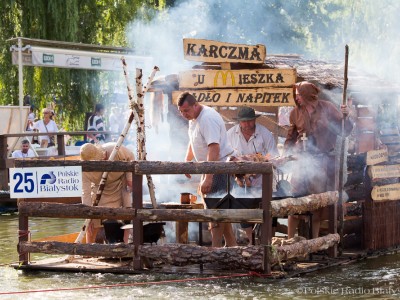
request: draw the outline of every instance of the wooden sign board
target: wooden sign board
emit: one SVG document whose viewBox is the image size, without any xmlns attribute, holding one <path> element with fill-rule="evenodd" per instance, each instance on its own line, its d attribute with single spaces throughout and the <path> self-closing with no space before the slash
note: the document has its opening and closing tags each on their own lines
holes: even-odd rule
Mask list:
<svg viewBox="0 0 400 300">
<path fill-rule="evenodd" d="M 184 57 L 187 60 L 194 61 L 222 63 L 220 62 L 235 63 L 244 63 L 263 64 L 266 56 L 266 49 L 264 45 L 250 45 L 226 43 L 211 40 L 197 39 L 183 39 Z"/>
<path fill-rule="evenodd" d="M 372 180 L 377 179 L 387 178 L 391 178 L 400 177 L 400 165 L 381 165 L 377 166 L 370 166 L 369 169 L 369 174 Z"/>
<path fill-rule="evenodd" d="M 295 105 L 293 93 L 293 88 L 261 88 L 259 89 L 230 89 L 208 90 L 203 90 L 189 91 L 196 99 L 201 104 L 209 106 L 242 106 L 246 105 L 259 106 L 293 106 Z M 183 91 L 175 91 L 172 95 L 174 104 L 177 104 L 177 99 Z"/>
<path fill-rule="evenodd" d="M 240 88 L 259 87 L 257 88 L 266 87 L 286 87 L 293 86 L 296 81 L 296 69 L 261 69 L 249 70 L 243 69 L 241 70 L 193 70 L 181 72 L 179 74 L 179 84 L 180 88 L 196 89 L 221 88 Z"/>
<path fill-rule="evenodd" d="M 397 184 L 393 184 L 381 186 L 375 186 L 372 191 L 371 194 L 372 199 L 376 201 L 389 200 L 400 200 L 400 183 L 395 183 Z"/>
<path fill-rule="evenodd" d="M 374 165 L 379 163 L 388 161 L 388 153 L 387 149 L 381 149 L 377 150 L 372 150 L 367 152 L 366 164 L 369 165 Z"/>
</svg>

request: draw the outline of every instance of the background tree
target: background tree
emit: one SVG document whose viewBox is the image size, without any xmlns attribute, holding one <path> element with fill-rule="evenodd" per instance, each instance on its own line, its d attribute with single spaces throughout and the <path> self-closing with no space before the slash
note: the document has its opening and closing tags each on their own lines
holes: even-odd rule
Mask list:
<svg viewBox="0 0 400 300">
<path fill-rule="evenodd" d="M 4 16 L 1 20 L 0 41 L 1 50 L 0 63 L 1 68 L 0 77 L 0 104 L 9 104 L 18 105 L 18 71 L 16 67 L 11 65 L 10 43 L 5 40 L 16 36 L 41 39 L 118 46 L 127 46 L 125 35 L 125 27 L 136 15 L 138 11 L 147 7 L 160 7 L 164 2 L 132 0 L 75 0 L 61 1 L 57 0 L 13 1 L 0 1 L 0 8 Z M 58 117 L 62 118 L 63 128 L 72 130 L 83 128 L 83 112 L 91 111 L 96 102 L 108 102 L 107 96 L 112 94 L 113 85 L 109 83 L 112 76 L 111 72 L 102 72 L 86 70 L 77 70 L 57 68 L 38 68 L 26 67 L 24 71 L 24 92 L 31 95 L 34 105 L 39 109 L 45 106 L 48 102 L 55 101 Z M 100 78 L 105 84 L 100 84 Z M 104 91 L 109 91 L 106 95 Z"/>
<path fill-rule="evenodd" d="M 344 44 L 350 44 L 350 66 L 362 67 L 392 81 L 400 81 L 398 69 L 400 62 L 399 23 L 400 1 L 394 0 L 371 1 L 367 0 L 348 1 L 344 0 L 195 0 L 70 0 L 66 1 L 52 0 L 5 0 L 0 2 L 1 17 L 0 22 L 0 104 L 18 104 L 18 69 L 11 64 L 10 44 L 5 40 L 17 36 L 93 44 L 134 47 L 138 54 L 152 55 L 163 72 L 176 72 L 188 66 L 183 63 L 181 46 L 183 37 L 205 38 L 237 43 L 261 43 L 267 45 L 267 53 L 296 53 L 311 58 L 343 60 Z M 101 100 L 106 105 L 116 87 L 116 81 L 112 72 L 101 72 L 48 68 L 24 68 L 24 93 L 30 93 L 38 109 L 55 99 L 63 114 L 63 124 L 66 129 L 83 129 L 83 112 L 92 110 L 93 104 Z"/>
</svg>

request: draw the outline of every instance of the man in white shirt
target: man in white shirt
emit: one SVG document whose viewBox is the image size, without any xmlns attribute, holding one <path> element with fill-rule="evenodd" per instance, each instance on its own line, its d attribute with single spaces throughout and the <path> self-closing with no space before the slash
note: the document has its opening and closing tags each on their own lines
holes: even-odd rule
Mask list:
<svg viewBox="0 0 400 300">
<path fill-rule="evenodd" d="M 257 154 L 264 156 L 269 155 L 269 159 L 278 156 L 279 154 L 273 135 L 268 129 L 261 125 L 256 123 L 256 118 L 260 117 L 260 114 L 256 114 L 253 108 L 245 106 L 243 106 L 238 110 L 238 114 L 236 119 L 239 123 L 227 131 L 228 140 L 235 151 L 235 155 L 239 156 Z M 241 227 L 245 231 L 251 245 L 252 237 L 252 224 L 246 223 L 241 223 Z M 262 176 L 259 174 L 253 177 L 252 175 L 251 187 L 260 188 L 262 181 Z"/>
<path fill-rule="evenodd" d="M 228 156 L 232 154 L 233 150 L 230 146 L 227 139 L 225 124 L 221 116 L 212 108 L 199 104 L 194 97 L 194 96 L 187 92 L 183 92 L 179 97 L 178 102 L 178 108 L 182 116 L 189 121 L 189 141 L 185 161 L 191 161 L 194 159 L 197 161 L 226 161 Z M 203 174 L 201 180 L 198 190 L 203 195 L 214 193 L 226 193 L 226 174 Z M 233 232 L 232 227 L 230 223 L 211 223 L 212 247 L 222 247 L 222 237 L 223 235 L 227 246 L 236 246 L 237 244 Z M 191 174 L 185 174 L 187 178 L 191 178 Z"/>
<path fill-rule="evenodd" d="M 21 145 L 21 150 L 15 150 L 12 154 L 12 158 L 22 158 L 35 157 L 35 153 L 30 148 L 30 144 L 28 140 L 22 140 Z"/>
</svg>

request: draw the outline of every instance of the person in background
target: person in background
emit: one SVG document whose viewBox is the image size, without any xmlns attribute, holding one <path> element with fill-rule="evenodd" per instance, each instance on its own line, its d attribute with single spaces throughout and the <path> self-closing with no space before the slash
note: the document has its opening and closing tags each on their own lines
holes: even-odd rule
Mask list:
<svg viewBox="0 0 400 300">
<path fill-rule="evenodd" d="M 104 105 L 99 103 L 95 105 L 94 113 L 89 117 L 88 122 L 87 130 L 90 131 L 105 131 L 105 127 L 103 119 L 104 111 Z M 93 144 L 100 144 L 105 143 L 105 135 L 101 133 L 96 133 L 98 134 L 93 133 L 88 135 L 88 141 Z"/>
<path fill-rule="evenodd" d="M 57 125 L 54 120 L 51 119 L 54 113 L 48 108 L 44 108 L 42 111 L 43 117 L 43 119 L 36 122 L 35 122 L 33 127 L 35 131 L 37 131 L 41 133 L 54 133 L 58 132 L 58 128 Z M 55 145 L 55 136 L 50 134 L 43 136 L 39 136 L 39 144 L 43 147 L 50 147 Z"/>
<path fill-rule="evenodd" d="M 346 135 L 350 134 L 353 124 L 349 117 L 350 108 L 346 105 L 340 107 L 340 110 L 331 102 L 319 99 L 320 89 L 312 83 L 308 82 L 300 82 L 295 85 L 296 107 L 290 112 L 290 125 L 284 147 L 285 155 L 298 154 L 299 158 L 295 163 L 292 171 L 291 184 L 293 194 L 298 196 L 322 193 L 331 190 L 336 190 L 335 183 L 335 156 L 330 154 L 335 150 L 337 136 L 341 134 L 342 120 L 344 119 L 344 127 Z M 328 218 L 328 208 L 323 208 L 312 212 L 312 225 L 313 228 L 312 237 L 316 239 L 319 235 L 320 222 Z M 288 238 L 294 237 L 299 221 L 299 217 L 295 216 L 289 216 L 288 221 Z"/>
<path fill-rule="evenodd" d="M 25 139 L 21 141 L 21 149 L 19 150 L 15 150 L 12 154 L 12 158 L 24 158 L 35 157 L 35 154 L 31 148 L 30 150 L 30 142 L 27 140 Z"/>
<path fill-rule="evenodd" d="M 27 120 L 27 124 L 26 131 L 33 131 L 33 128 L 35 120 L 34 106 L 32 105 L 31 104 L 30 109 Z"/>
<path fill-rule="evenodd" d="M 178 108 L 182 116 L 189 121 L 189 142 L 186 154 L 185 161 L 188 162 L 194 159 L 197 161 L 225 161 L 234 152 L 228 143 L 225 125 L 221 116 L 212 108 L 199 104 L 194 97 L 194 96 L 187 92 L 183 92 L 178 99 Z M 226 186 L 227 174 L 203 174 L 198 188 L 199 194 L 203 196 L 213 194 L 226 193 Z M 222 236 L 224 236 L 226 244 L 228 247 L 237 245 L 231 223 L 211 223 L 212 247 L 222 247 Z M 191 178 L 191 174 L 185 174 L 186 177 Z"/>
<path fill-rule="evenodd" d="M 237 118 L 236 119 L 239 123 L 227 131 L 228 140 L 235 152 L 235 155 L 239 156 L 248 155 L 253 155 L 258 154 L 264 157 L 268 155 L 269 159 L 280 155 L 279 154 L 274 137 L 268 129 L 261 125 L 256 123 L 256 119 L 262 115 L 256 114 L 253 108 L 245 106 L 241 106 L 238 110 Z M 240 223 L 241 227 L 245 232 L 250 244 L 252 243 L 252 238 L 253 226 L 249 223 Z M 258 174 L 249 178 L 252 179 L 250 187 L 261 189 L 262 175 Z"/>
<path fill-rule="evenodd" d="M 114 107 L 111 109 L 111 113 L 109 116 L 109 130 L 111 131 L 119 134 L 121 132 L 120 129 L 120 120 L 122 115 L 121 114 L 118 108 L 119 107 Z"/>
<path fill-rule="evenodd" d="M 101 206 L 113 208 L 126 207 L 132 207 L 131 202 L 130 190 L 132 189 L 132 172 L 109 172 L 106 182 L 100 201 L 98 205 Z M 82 177 L 82 203 L 86 205 L 92 206 L 102 177 L 103 172 L 83 172 Z M 96 145 L 89 143 L 84 144 L 80 150 L 80 158 L 85 161 L 92 160 L 107 160 L 111 154 L 116 144 L 116 143 L 111 142 L 100 145 Z M 101 222 L 97 219 L 92 219 L 87 230 L 86 239 L 87 243 L 94 243 L 98 232 L 101 227 Z M 121 146 L 116 155 L 115 161 L 131 161 L 135 160 L 134 154 L 124 146 Z M 124 241 L 128 243 L 129 234 L 129 230 L 125 230 L 124 235 Z"/>
</svg>

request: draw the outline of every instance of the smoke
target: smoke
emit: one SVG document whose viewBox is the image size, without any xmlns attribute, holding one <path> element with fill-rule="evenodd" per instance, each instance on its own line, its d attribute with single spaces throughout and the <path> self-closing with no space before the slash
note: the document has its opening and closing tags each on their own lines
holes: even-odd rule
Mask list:
<svg viewBox="0 0 400 300">
<path fill-rule="evenodd" d="M 152 56 L 156 65 L 161 69 L 159 75 L 175 74 L 181 71 L 191 69 L 195 63 L 183 60 L 183 38 L 194 38 L 216 40 L 233 43 L 248 44 L 264 44 L 267 48 L 267 57 L 272 53 L 288 54 L 297 53 L 307 58 L 344 61 L 344 47 L 347 43 L 350 47 L 349 70 L 349 84 L 359 84 L 352 76 L 352 69 L 360 69 L 376 75 L 389 82 L 400 82 L 400 74 L 398 70 L 400 63 L 399 23 L 400 1 L 394 0 L 372 1 L 335 1 L 317 2 L 314 6 L 314 1 L 284 1 L 246 0 L 239 1 L 223 0 L 189 0 L 176 2 L 175 6 L 162 11 L 154 11 L 154 18 L 149 20 L 144 16 L 132 22 L 127 29 L 127 37 L 136 54 Z M 148 135 L 148 159 L 157 160 L 170 160 L 183 161 L 184 153 L 175 146 L 172 140 L 179 135 L 188 133 L 170 130 L 171 125 L 164 121 L 159 128 L 160 133 L 155 134 L 153 129 L 148 127 L 145 131 Z M 171 189 L 174 193 L 157 190 L 161 198 L 179 199 L 179 193 L 187 190 Z M 176 179 L 159 179 L 173 187 L 175 182 L 181 186 L 185 179 L 177 174 Z M 312 9 L 318 6 L 321 10 Z M 171 153 L 176 154 L 171 159 Z M 193 189 L 188 191 L 194 193 Z"/>
<path fill-rule="evenodd" d="M 189 0 L 185 1 L 177 1 L 175 6 L 163 11 L 155 13 L 155 17 L 150 21 L 135 20 L 128 27 L 127 38 L 139 54 L 152 55 L 164 74 L 176 73 L 190 68 L 191 63 L 183 60 L 182 38 L 211 39 L 234 43 L 249 44 L 264 44 L 267 48 L 267 58 L 269 53 L 295 53 L 314 58 L 344 60 L 344 44 L 350 45 L 350 68 L 354 67 L 368 71 L 390 81 L 400 82 L 398 68 L 400 60 L 399 23 L 400 2 L 396 0 L 370 1 L 346 1 L 342 3 L 320 2 L 315 5 L 306 1 L 283 1 L 245 0 L 241 1 L 219 0 Z"/>
<path fill-rule="evenodd" d="M 303 53 L 302 49 L 291 39 L 284 39 L 286 34 L 295 30 L 287 27 L 290 22 L 290 9 L 286 10 L 284 6 L 278 8 L 267 1 L 255 0 L 232 1 L 228 0 L 192 0 L 188 1 L 182 1 L 174 7 L 158 13 L 152 21 L 135 20 L 128 26 L 127 37 L 131 44 L 139 54 L 152 55 L 164 74 L 177 73 L 178 71 L 190 69 L 191 63 L 183 61 L 183 38 L 194 38 L 216 40 L 227 42 L 245 44 L 263 44 L 267 46 L 268 51 L 286 53 L 291 51 Z M 273 13 L 267 13 L 273 9 Z M 282 18 L 286 22 L 281 22 Z"/>
</svg>

